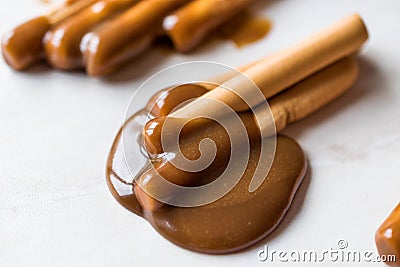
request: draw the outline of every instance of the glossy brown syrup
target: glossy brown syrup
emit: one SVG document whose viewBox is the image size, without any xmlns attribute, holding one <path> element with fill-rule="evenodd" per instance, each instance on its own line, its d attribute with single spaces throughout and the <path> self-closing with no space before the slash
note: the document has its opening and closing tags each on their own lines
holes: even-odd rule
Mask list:
<svg viewBox="0 0 400 267">
<path fill-rule="evenodd" d="M 254 43 L 264 38 L 271 30 L 272 26 L 272 22 L 267 18 L 260 17 L 247 13 L 245 13 L 229 23 L 221 29 L 221 36 L 226 39 L 230 40 L 238 47 L 242 47 L 249 44 Z"/>
<path fill-rule="evenodd" d="M 296 142 L 288 137 L 280 135 L 277 138 L 276 154 L 270 171 L 263 184 L 253 194 L 248 191 L 250 181 L 257 165 L 260 151 L 260 137 L 251 113 L 246 112 L 239 114 L 245 125 L 250 137 L 250 156 L 247 168 L 237 185 L 226 195 L 213 203 L 198 207 L 186 208 L 176 207 L 160 204 L 152 210 L 153 203 L 146 203 L 147 200 L 152 201 L 151 197 L 146 196 L 144 192 L 139 193 L 140 202 L 137 197 L 138 187 L 127 172 L 122 151 L 122 136 L 120 132 L 117 136 L 110 153 L 107 165 L 107 180 L 110 190 L 119 203 L 129 210 L 149 221 L 159 233 L 172 242 L 184 248 L 204 253 L 218 254 L 235 252 L 251 245 L 265 237 L 274 230 L 283 218 L 289 208 L 295 194 L 306 172 L 306 161 L 302 150 Z M 165 162 L 155 164 L 157 170 L 175 183 L 190 186 L 211 182 L 221 172 L 228 159 L 229 151 L 217 151 L 218 160 L 213 162 L 201 175 L 195 174 L 180 173 Z M 209 126 L 203 133 L 194 135 L 190 131 L 190 124 L 187 130 L 182 131 L 181 147 L 183 154 L 190 159 L 198 157 L 198 150 L 194 149 L 201 138 L 207 137 L 214 138 L 218 148 L 227 148 L 220 140 L 225 140 L 223 129 L 219 125 L 206 121 L 194 123 L 197 128 L 198 123 Z M 165 107 L 160 103 L 154 106 L 150 104 L 146 106 L 156 114 L 166 114 L 175 106 L 185 99 L 185 94 L 189 100 L 204 90 L 196 86 L 189 86 L 176 87 L 173 91 L 157 94 L 169 99 Z M 195 136 L 190 143 L 186 141 L 187 136 Z M 155 172 L 149 171 L 144 174 L 151 177 Z M 172 95 L 179 95 L 174 103 Z M 132 118 L 126 123 L 130 123 L 136 119 Z"/>
</svg>

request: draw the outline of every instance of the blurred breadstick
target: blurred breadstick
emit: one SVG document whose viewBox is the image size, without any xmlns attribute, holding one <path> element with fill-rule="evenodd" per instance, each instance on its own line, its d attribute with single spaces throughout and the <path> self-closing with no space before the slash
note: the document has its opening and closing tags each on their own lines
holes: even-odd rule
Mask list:
<svg viewBox="0 0 400 267">
<path fill-rule="evenodd" d="M 163 23 L 163 27 L 167 34 L 171 39 L 176 49 L 181 52 L 187 52 L 193 49 L 207 37 L 210 33 L 248 7 L 255 0 L 196 0 L 191 3 L 186 5 L 171 15 L 165 18 Z"/>
<path fill-rule="evenodd" d="M 77 13 L 98 0 L 75 0 L 70 3 L 68 2 L 49 14 L 35 18 L 24 23 L 17 27 L 6 35 L 2 42 L 2 53 L 5 60 L 11 67 L 17 70 L 22 70 L 30 66 L 42 58 L 43 54 L 43 47 L 42 40 L 48 30 L 54 25 L 62 21 L 72 15 Z"/>
<path fill-rule="evenodd" d="M 135 57 L 148 48 L 155 38 L 161 31 L 162 21 L 166 15 L 178 8 L 191 0 L 175 0 L 171 1 L 161 0 L 147 0 L 140 2 L 99 29 L 89 34 L 90 38 L 83 50 L 87 74 L 94 76 L 102 76 L 110 73 L 124 63 Z"/>
<path fill-rule="evenodd" d="M 118 14 L 124 10 L 132 6 L 138 2 L 138 0 L 101 0 L 86 8 L 80 12 L 70 17 L 56 26 L 47 33 L 44 41 L 46 56 L 47 60 L 53 67 L 66 70 L 79 68 L 83 67 L 83 61 L 82 54 L 80 50 L 80 44 L 83 36 L 100 23 Z"/>
</svg>

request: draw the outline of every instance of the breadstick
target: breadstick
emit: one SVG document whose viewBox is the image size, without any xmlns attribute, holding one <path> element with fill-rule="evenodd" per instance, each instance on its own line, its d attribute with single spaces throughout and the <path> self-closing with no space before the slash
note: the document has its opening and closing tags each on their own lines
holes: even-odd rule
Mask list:
<svg viewBox="0 0 400 267">
<path fill-rule="evenodd" d="M 171 39 L 176 49 L 181 52 L 187 52 L 193 49 L 200 43 L 213 31 L 249 6 L 255 0 L 197 0 L 183 7 L 176 12 L 164 19 L 163 27 L 167 34 Z"/>
<path fill-rule="evenodd" d="M 293 86 L 281 94 L 271 98 L 269 102 L 274 121 L 262 121 L 258 126 L 274 129 L 273 125 L 274 123 L 278 132 L 282 131 L 288 124 L 302 119 L 310 115 L 334 100 L 350 88 L 354 83 L 358 75 L 358 67 L 353 58 L 349 57 L 341 60 L 324 69 Z M 164 163 L 162 173 L 180 173 L 182 177 L 175 175 L 172 178 L 174 183 L 180 185 L 187 186 L 189 181 L 195 177 L 195 174 L 187 173 L 178 170 L 171 164 L 167 165 Z M 162 204 L 148 195 L 140 188 L 135 188 L 135 192 L 139 200 L 145 209 L 152 210 L 159 208 Z M 144 138 L 148 152 L 154 154 L 162 152 L 162 147 L 154 147 L 154 144 L 161 144 L 160 140 L 156 141 Z M 161 190 L 163 189 L 153 185 L 147 179 L 146 184 L 146 190 Z M 226 139 L 218 139 L 218 141 L 224 143 L 218 145 L 226 148 L 230 148 L 230 141 Z M 199 135 L 203 131 L 208 131 L 207 127 L 203 126 L 193 131 L 193 135 Z M 191 140 L 197 140 L 192 135 L 187 142 Z M 190 144 L 180 143 L 181 147 Z M 153 132 L 162 130 L 152 128 Z M 258 113 L 258 106 L 253 111 Z M 160 192 L 164 195 L 163 191 L 157 191 L 157 196 Z M 139 179 L 139 184 L 144 185 Z M 164 178 L 168 178 L 167 174 Z"/>
<path fill-rule="evenodd" d="M 378 251 L 381 256 L 386 258 L 385 263 L 386 263 L 392 266 L 400 266 L 400 203 L 399 203 L 382 225 L 379 228 L 376 233 L 375 238 L 376 243 Z"/>
<path fill-rule="evenodd" d="M 46 57 L 47 60 L 53 67 L 66 70 L 79 68 L 83 67 L 83 61 L 82 54 L 80 50 L 80 44 L 84 35 L 100 23 L 114 16 L 137 3 L 138 0 L 101 0 L 96 3 L 86 8 L 77 14 L 70 17 L 56 26 L 50 31 L 46 35 L 44 42 Z"/>
<path fill-rule="evenodd" d="M 365 26 L 361 18 L 356 14 L 342 20 L 337 23 L 293 46 L 264 59 L 254 65 L 243 73 L 254 82 L 262 92 L 265 98 L 269 98 L 316 72 L 344 57 L 355 53 L 368 38 L 368 34 Z M 246 97 L 254 102 L 249 103 L 253 107 L 264 100 L 259 97 L 259 93 L 253 86 L 249 89 L 249 82 L 241 76 L 236 76 L 202 97 L 220 101 L 228 105 L 236 111 L 244 111 L 250 107 L 238 96 Z M 200 111 L 211 117 L 219 116 L 223 112 L 214 106 L 210 106 L 211 101 L 194 101 L 170 115 L 172 117 L 191 118 Z M 230 91 L 224 88 L 230 88 Z"/>
<path fill-rule="evenodd" d="M 86 65 L 86 70 L 89 75 L 96 76 L 102 76 L 110 73 L 122 64 L 135 57 L 148 48 L 158 34 L 160 33 L 162 21 L 166 15 L 191 0 L 175 0 L 171 1 L 159 0 L 147 0 L 140 2 L 121 15 L 107 23 L 104 28 L 102 27 L 91 34 L 91 38 L 83 52 Z"/>
<path fill-rule="evenodd" d="M 288 90 L 272 98 L 269 102 L 274 119 L 276 130 L 278 132 L 282 131 L 288 124 L 298 121 L 308 116 L 328 104 L 348 90 L 355 82 L 358 76 L 358 66 L 352 57 L 347 57 L 337 62 L 323 70 L 309 77 L 295 85 Z M 254 111 L 257 112 L 257 106 Z"/>
<path fill-rule="evenodd" d="M 42 58 L 43 54 L 43 47 L 42 40 L 48 30 L 54 25 L 62 21 L 72 15 L 77 13 L 98 0 L 76 0 L 71 3 L 66 3 L 56 10 L 47 15 L 38 17 L 28 21 L 19 26 L 7 34 L 5 38 L 2 41 L 2 53 L 5 60 L 11 67 L 17 70 L 23 70 L 30 66 Z"/>
</svg>

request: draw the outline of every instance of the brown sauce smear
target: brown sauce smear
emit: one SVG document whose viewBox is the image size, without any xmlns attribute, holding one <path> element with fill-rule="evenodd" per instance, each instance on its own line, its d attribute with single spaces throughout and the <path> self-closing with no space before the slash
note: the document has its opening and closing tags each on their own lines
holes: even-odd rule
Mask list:
<svg viewBox="0 0 400 267">
<path fill-rule="evenodd" d="M 221 29 L 221 36 L 226 39 L 230 40 L 238 47 L 242 47 L 249 44 L 254 43 L 262 39 L 271 31 L 272 27 L 272 22 L 268 18 L 264 18 L 253 15 L 248 13 L 244 13 L 243 15 L 239 16 L 234 20 L 229 23 Z"/>
<path fill-rule="evenodd" d="M 261 139 L 251 112 L 244 112 L 239 114 L 249 133 L 250 145 L 250 157 L 246 171 L 236 186 L 225 196 L 214 202 L 200 207 L 184 208 L 165 205 L 161 205 L 153 210 L 147 208 L 149 204 L 138 200 L 136 182 L 125 182 L 132 181 L 124 161 L 122 145 L 121 130 L 117 136 L 110 153 L 107 165 L 107 180 L 110 190 L 119 203 L 129 210 L 149 221 L 158 232 L 172 242 L 184 248 L 204 253 L 218 254 L 234 252 L 249 246 L 260 240 L 273 231 L 284 217 L 306 172 L 306 160 L 300 146 L 291 138 L 280 135 L 277 138 L 276 154 L 270 171 L 263 184 L 254 192 L 250 193 L 248 188 L 259 159 Z M 146 109 L 151 110 L 153 114 L 164 115 L 169 113 L 173 107 L 186 99 L 190 99 L 206 91 L 199 86 L 192 86 L 185 85 L 166 92 L 159 93 L 163 99 L 169 99 L 164 107 L 161 102 L 156 105 L 148 105 Z M 215 161 L 199 175 L 193 174 L 197 179 L 190 179 L 184 184 L 190 186 L 197 184 L 207 183 L 216 178 L 228 160 L 226 151 L 218 151 L 217 156 L 220 160 Z M 212 122 L 202 121 L 212 129 L 196 136 L 191 145 L 181 145 L 184 155 L 191 159 L 198 157 L 198 150 L 194 149 L 200 140 L 206 136 L 211 137 L 219 146 L 218 135 L 224 137 L 223 128 Z M 166 167 L 165 162 L 154 164 L 158 171 L 163 173 L 162 164 L 166 170 L 163 174 L 170 175 L 171 180 L 178 184 L 182 183 L 182 179 L 186 174 L 174 173 L 172 166 Z M 183 139 L 191 135 L 182 130 Z M 153 175 L 156 171 L 148 171 L 147 175 Z M 154 102 L 158 97 L 154 96 L 150 102 Z M 143 197 L 143 191 L 138 197 Z M 188 143 L 180 139 L 183 144 Z"/>
</svg>

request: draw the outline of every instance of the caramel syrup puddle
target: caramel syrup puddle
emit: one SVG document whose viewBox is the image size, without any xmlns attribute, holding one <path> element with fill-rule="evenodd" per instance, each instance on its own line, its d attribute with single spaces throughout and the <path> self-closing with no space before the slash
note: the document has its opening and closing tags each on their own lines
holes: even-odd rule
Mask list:
<svg viewBox="0 0 400 267">
<path fill-rule="evenodd" d="M 269 173 L 262 185 L 255 191 L 250 193 L 248 189 L 258 162 L 261 146 L 261 138 L 250 133 L 250 156 L 247 167 L 240 180 L 230 192 L 218 200 L 203 206 L 186 208 L 164 205 L 155 210 L 147 210 L 142 206 L 135 193 L 137 185 L 128 168 L 125 161 L 123 138 L 133 138 L 140 141 L 137 137 L 145 123 L 146 109 L 138 112 L 125 123 L 124 132 L 120 130 L 111 149 L 107 162 L 106 173 L 107 183 L 112 194 L 117 201 L 128 210 L 145 219 L 163 236 L 173 243 L 184 248 L 202 253 L 217 254 L 223 254 L 235 252 L 250 246 L 263 239 L 279 225 L 289 208 L 307 170 L 307 162 L 300 146 L 292 139 L 282 135 L 278 135 L 275 156 Z M 186 96 L 190 99 L 206 92 L 201 86 L 190 86 L 186 85 L 177 87 L 163 94 L 163 105 L 159 103 L 155 106 L 156 110 L 152 109 L 152 114 L 165 115 Z M 257 132 L 258 129 L 251 112 L 241 112 L 240 116 L 247 126 L 248 131 Z M 143 169 L 138 169 L 137 173 L 143 173 Z M 211 169 L 208 175 L 214 175 Z M 150 101 L 155 101 L 155 96 Z"/>
</svg>

